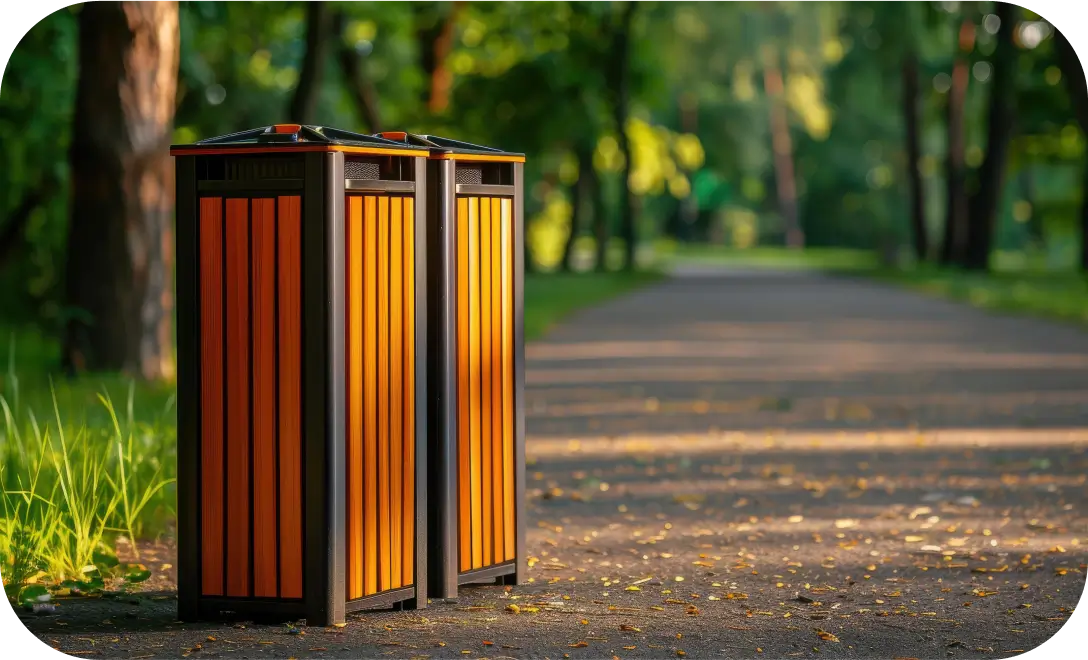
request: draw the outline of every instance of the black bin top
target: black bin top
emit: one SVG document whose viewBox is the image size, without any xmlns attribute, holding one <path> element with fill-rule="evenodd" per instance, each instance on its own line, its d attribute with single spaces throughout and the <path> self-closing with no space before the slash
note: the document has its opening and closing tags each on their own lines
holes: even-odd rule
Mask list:
<svg viewBox="0 0 1088 660">
<path fill-rule="evenodd" d="M 375 135 L 374 137 L 394 142 L 411 147 L 425 148 L 429 150 L 430 157 L 434 159 L 469 161 L 511 162 L 525 162 L 525 154 L 511 152 L 433 135 L 424 135 L 393 131 L 386 131 Z"/>
<path fill-rule="evenodd" d="M 427 157 L 431 153 L 428 147 L 393 140 L 378 136 L 366 135 L 329 127 L 294 124 L 278 124 L 205 139 L 192 144 L 172 145 L 170 151 L 172 156 L 219 154 L 285 153 L 315 151 L 340 151 L 352 154 L 392 156 Z"/>
</svg>

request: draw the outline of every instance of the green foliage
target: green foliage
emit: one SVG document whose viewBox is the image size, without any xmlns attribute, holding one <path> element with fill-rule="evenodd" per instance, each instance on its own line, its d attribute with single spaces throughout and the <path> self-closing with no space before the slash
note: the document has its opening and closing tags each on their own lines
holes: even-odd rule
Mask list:
<svg viewBox="0 0 1088 660">
<path fill-rule="evenodd" d="M 92 593 L 103 590 L 111 578 L 134 584 L 149 578 L 146 566 L 120 563 L 111 550 L 117 534 L 125 534 L 136 548 L 136 541 L 163 532 L 174 511 L 175 434 L 172 410 L 167 410 L 153 427 L 135 421 L 133 393 L 130 389 L 125 423 L 119 422 L 108 394 L 101 397 L 101 405 L 113 421 L 112 427 L 65 421 L 54 395 L 52 417 L 38 418 L 33 409 L 13 407 L 7 398 L 0 394 L 0 412 L 4 417 L 0 430 L 0 505 L 0 558 L 6 593 L 13 602 L 25 603 L 38 597 L 35 589 L 28 596 L 24 585 L 44 583 L 75 592 Z M 81 416 L 83 410 L 69 411 Z"/>
</svg>

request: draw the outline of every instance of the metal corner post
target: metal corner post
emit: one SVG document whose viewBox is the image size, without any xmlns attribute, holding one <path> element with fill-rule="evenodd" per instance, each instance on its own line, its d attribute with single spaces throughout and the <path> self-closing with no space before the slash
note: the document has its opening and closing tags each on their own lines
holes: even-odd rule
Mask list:
<svg viewBox="0 0 1088 660">
<path fill-rule="evenodd" d="M 514 256 L 514 346 L 515 412 L 515 512 L 516 527 L 514 584 L 526 583 L 528 566 L 526 552 L 526 508 L 525 504 L 526 478 L 526 447 L 524 407 L 525 365 L 524 298 L 524 275 L 525 241 L 523 163 L 514 163 L 514 170 Z"/>
<path fill-rule="evenodd" d="M 435 598 L 456 598 L 458 593 L 456 504 L 457 500 L 456 433 L 457 398 L 456 381 L 456 270 L 454 162 L 449 160 L 428 160 L 427 185 L 428 284 L 430 301 L 428 331 L 430 354 L 429 381 L 434 389 L 429 396 L 430 420 L 429 436 L 431 496 L 428 500 L 430 545 L 429 572 L 429 592 Z"/>
<path fill-rule="evenodd" d="M 178 614 L 181 621 L 198 621 L 201 578 L 200 537 L 200 402 L 201 382 L 200 365 L 199 272 L 199 226 L 196 172 L 196 155 L 176 158 L 176 244 L 177 382 L 178 447 L 177 451 L 178 543 Z"/>
<path fill-rule="evenodd" d="M 327 570 L 329 585 L 327 623 L 339 623 L 345 620 L 347 572 L 346 567 L 346 477 L 346 407 L 347 403 L 346 380 L 346 251 L 344 154 L 340 152 L 324 153 L 325 165 L 324 189 L 325 199 L 326 244 L 329 309 L 327 378 L 329 396 L 327 402 L 328 425 L 326 440 L 327 459 L 326 488 L 328 501 Z"/>
<path fill-rule="evenodd" d="M 429 428 L 428 419 L 429 371 L 428 330 L 432 322 L 428 314 L 428 289 L 430 284 L 427 277 L 429 249 L 427 238 L 428 223 L 427 200 L 428 161 L 424 158 L 414 158 L 414 165 L 414 265 L 414 290 L 415 324 L 414 332 L 415 354 L 415 458 L 415 521 L 414 548 L 415 598 L 411 604 L 416 609 L 426 608 L 428 600 L 428 467 L 429 461 L 428 446 Z"/>
<path fill-rule="evenodd" d="M 336 317 L 343 319 L 343 301 L 336 300 L 343 287 L 335 280 L 337 271 L 343 272 L 342 154 L 339 159 L 341 200 L 334 200 L 330 188 L 336 187 L 334 172 L 337 162 L 333 154 L 316 152 L 304 154 L 304 185 L 302 199 L 302 360 L 304 512 L 304 594 L 306 618 L 311 625 L 326 625 L 344 620 L 343 582 L 336 579 L 338 570 L 343 574 L 343 515 L 336 515 L 336 488 L 343 483 L 343 461 L 332 461 L 337 443 L 342 446 L 342 418 L 337 425 L 336 410 L 343 411 L 343 402 L 337 403 L 335 370 L 329 370 L 336 356 L 342 357 L 342 349 L 336 350 Z M 334 232 L 340 232 L 340 258 L 337 263 Z M 341 499 L 339 511 L 344 511 Z"/>
</svg>

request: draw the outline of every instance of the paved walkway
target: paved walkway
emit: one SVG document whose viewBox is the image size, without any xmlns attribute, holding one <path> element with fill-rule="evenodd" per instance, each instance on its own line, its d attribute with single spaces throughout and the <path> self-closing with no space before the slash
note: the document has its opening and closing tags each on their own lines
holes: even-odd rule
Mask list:
<svg viewBox="0 0 1088 660">
<path fill-rule="evenodd" d="M 423 613 L 366 613 L 340 629 L 308 629 L 302 637 L 265 625 L 240 628 L 173 624 L 173 600 L 146 601 L 125 614 L 87 608 L 31 623 L 36 633 L 66 650 L 92 650 L 121 657 L 177 655 L 202 643 L 201 656 L 638 658 L 643 657 L 1007 657 L 1041 644 L 1061 626 L 1084 591 L 1088 533 L 1088 332 L 1034 320 L 1005 318 L 865 282 L 798 273 L 692 272 L 575 316 L 527 349 L 531 584 L 511 589 L 490 586 L 465 589 L 459 604 L 436 604 Z M 112 628 L 103 635 L 101 619 L 109 614 Z"/>
</svg>

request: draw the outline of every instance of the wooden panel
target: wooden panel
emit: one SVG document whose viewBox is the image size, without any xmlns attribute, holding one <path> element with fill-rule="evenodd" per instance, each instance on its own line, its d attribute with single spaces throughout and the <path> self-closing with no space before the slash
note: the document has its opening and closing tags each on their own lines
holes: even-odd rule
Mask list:
<svg viewBox="0 0 1088 660">
<path fill-rule="evenodd" d="M 403 420 L 404 455 L 402 483 L 403 487 L 402 531 L 404 539 L 402 549 L 402 584 L 407 585 L 412 584 L 414 579 L 413 564 L 414 559 L 415 469 L 415 307 L 414 198 L 406 197 L 403 206 L 403 247 L 404 251 L 403 316 L 404 377 L 403 382 Z"/>
<path fill-rule="evenodd" d="M 364 219 L 365 231 L 363 239 L 365 253 L 364 268 L 364 446 L 364 503 L 363 512 L 365 532 L 364 537 L 364 594 L 376 593 L 378 589 L 378 413 L 377 405 L 378 373 L 377 357 L 378 233 L 377 199 L 372 196 L 364 198 Z"/>
<path fill-rule="evenodd" d="M 378 375 L 377 401 L 378 413 L 377 441 L 378 445 L 378 507 L 379 527 L 378 588 L 382 591 L 391 588 L 390 557 L 391 548 L 389 511 L 390 507 L 390 458 L 389 451 L 390 413 L 389 409 L 390 393 L 389 370 L 389 238 L 389 197 L 378 197 L 378 311 L 377 315 L 378 333 L 377 359 Z"/>
<path fill-rule="evenodd" d="M 390 475 L 390 487 L 389 509 L 384 512 L 389 518 L 390 552 L 390 588 L 401 587 L 402 513 L 402 501 L 403 427 L 403 389 L 403 353 L 402 349 L 403 299 L 403 239 L 402 198 L 393 196 L 390 200 L 389 229 L 390 280 L 389 334 L 390 350 L 389 356 L 390 388 L 389 402 L 390 422 L 388 438 L 390 457 L 388 467 Z"/>
<path fill-rule="evenodd" d="M 469 403 L 468 399 L 470 362 L 469 339 L 469 278 L 468 274 L 469 256 L 469 199 L 457 198 L 456 242 L 457 246 L 457 299 L 456 303 L 457 325 L 457 384 L 458 392 L 457 433 L 458 469 L 459 559 L 460 570 L 464 571 L 472 568 L 471 524 L 470 463 Z"/>
<path fill-rule="evenodd" d="M 359 196 L 349 196 L 345 205 L 347 252 L 347 404 L 348 426 L 347 450 L 348 486 L 347 504 L 348 568 L 347 598 L 352 599 L 363 596 L 363 354 L 363 199 Z"/>
<path fill-rule="evenodd" d="M 515 557 L 515 539 L 516 533 L 515 516 L 519 514 L 515 508 L 514 406 L 514 253 L 512 203 L 505 199 L 501 201 L 502 233 L 502 352 L 503 466 L 504 555 L 506 560 L 523 559 Z"/>
<path fill-rule="evenodd" d="M 225 279 L 226 311 L 226 453 L 227 482 L 226 487 L 226 588 L 227 596 L 249 596 L 251 592 L 250 575 L 250 534 L 251 528 L 250 507 L 250 415 L 251 409 L 249 375 L 250 342 L 249 305 L 249 232 L 248 199 L 226 199 Z"/>
<path fill-rule="evenodd" d="M 492 473 L 491 492 L 487 495 L 493 503 L 493 516 L 492 535 L 488 541 L 494 548 L 494 564 L 504 562 L 504 506 L 503 491 L 505 474 L 503 461 L 502 356 L 502 269 L 501 240 L 504 223 L 500 207 L 500 199 L 492 197 L 489 201 L 491 206 L 491 230 L 490 235 L 491 267 L 489 281 L 492 303 L 489 333 L 491 339 L 490 362 L 492 389 L 491 410 L 492 420 L 490 441 L 492 449 Z"/>
<path fill-rule="evenodd" d="M 468 402 L 470 441 L 470 486 L 472 506 L 472 568 L 483 567 L 482 520 L 481 448 L 480 409 L 480 307 L 479 198 L 469 198 L 469 257 L 468 261 L 469 287 L 469 392 Z"/>
<path fill-rule="evenodd" d="M 491 405 L 492 401 L 491 362 L 491 267 L 491 207 L 489 198 L 480 198 L 480 249 L 480 362 L 479 366 L 481 386 L 479 416 L 480 414 L 481 476 L 482 523 L 480 528 L 483 566 L 491 565 L 493 561 L 492 531 L 494 516 L 494 502 L 491 495 L 492 477 L 492 424 Z"/>
<path fill-rule="evenodd" d="M 222 198 L 201 198 L 200 203 L 200 281 L 201 381 L 201 593 L 210 596 L 223 596 L 224 514 L 223 488 L 224 484 L 223 425 L 224 420 L 223 391 L 223 249 Z"/>
<path fill-rule="evenodd" d="M 275 331 L 275 200 L 270 198 L 252 199 L 252 247 L 251 270 L 252 326 L 251 330 L 253 363 L 252 367 L 253 427 L 252 433 L 253 563 L 253 595 L 257 597 L 278 597 L 278 585 L 276 522 L 276 403 L 275 398 L 276 376 Z"/>
<path fill-rule="evenodd" d="M 279 429 L 279 494 L 280 598 L 303 598 L 301 451 L 301 235 L 301 201 L 299 196 L 285 196 L 278 199 L 278 307 L 277 314 L 279 365 L 278 395 Z"/>
</svg>

